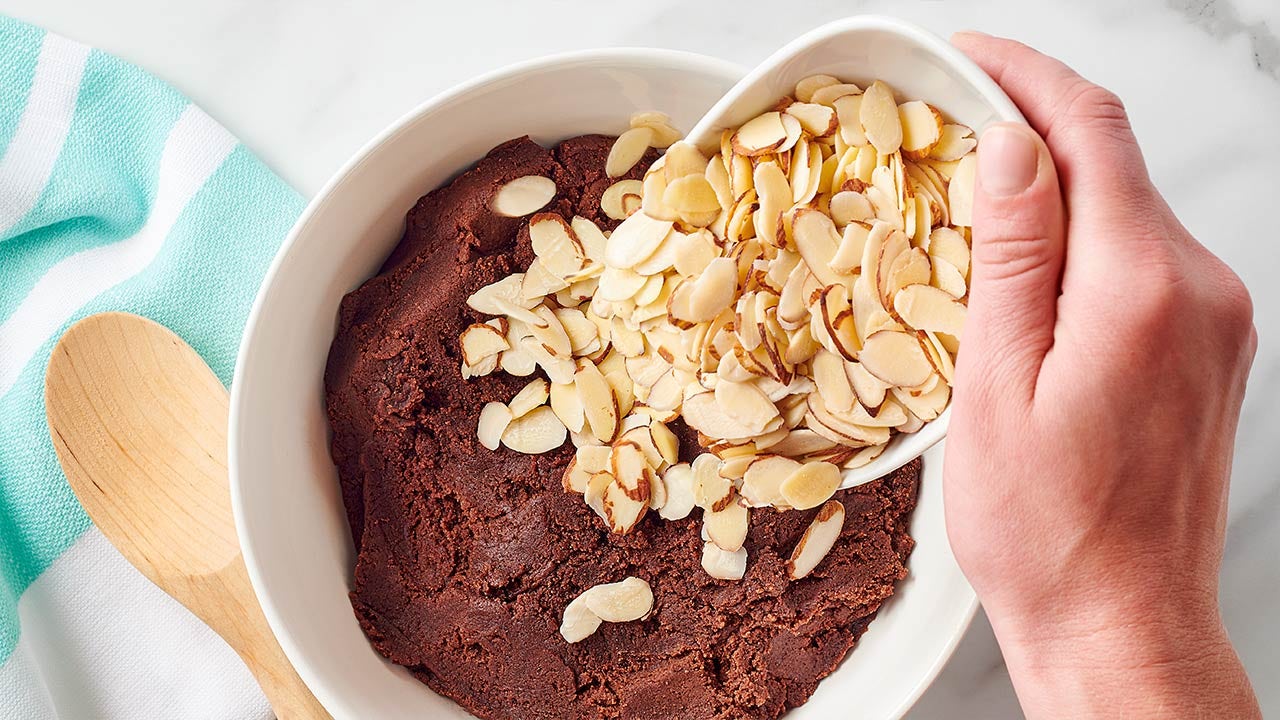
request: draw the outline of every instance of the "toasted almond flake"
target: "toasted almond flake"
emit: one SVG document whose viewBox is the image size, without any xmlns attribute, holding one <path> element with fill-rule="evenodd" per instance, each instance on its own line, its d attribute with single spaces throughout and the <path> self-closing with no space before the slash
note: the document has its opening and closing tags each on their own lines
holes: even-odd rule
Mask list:
<svg viewBox="0 0 1280 720">
<path fill-rule="evenodd" d="M 801 510 L 817 507 L 827 501 L 839 486 L 841 479 L 840 470 L 835 465 L 825 462 L 810 462 L 802 465 L 793 472 L 782 482 L 779 491 L 786 503 L 792 507 Z"/>
<path fill-rule="evenodd" d="M 743 125 L 734 133 L 731 140 L 734 152 L 740 155 L 751 157 L 770 153 L 779 148 L 788 137 L 779 112 L 768 112 L 754 118 Z"/>
<path fill-rule="evenodd" d="M 801 79 L 795 86 L 794 93 L 797 100 L 803 103 L 810 102 L 814 93 L 821 88 L 840 84 L 840 80 L 830 75 L 822 74 L 816 74 Z"/>
<path fill-rule="evenodd" d="M 952 224 L 956 226 L 972 226 L 972 214 L 974 189 L 976 169 L 976 154 L 970 153 L 960 159 L 953 176 L 948 186 L 948 204 Z"/>
<path fill-rule="evenodd" d="M 845 517 L 844 507 L 838 500 L 828 500 L 819 510 L 794 549 L 787 563 L 788 576 L 794 580 L 803 578 L 810 574 L 832 549 L 842 530 Z"/>
<path fill-rule="evenodd" d="M 789 105 L 784 112 L 794 117 L 799 121 L 804 131 L 815 137 L 826 137 L 835 133 L 838 127 L 836 113 L 830 106 L 814 103 L 799 102 Z"/>
<path fill-rule="evenodd" d="M 634 195 L 638 201 L 642 194 L 642 182 L 634 179 L 627 179 L 616 182 L 605 190 L 600 199 L 601 210 L 610 218 L 616 220 L 623 220 L 631 214 L 624 206 L 622 198 L 626 195 Z"/>
<path fill-rule="evenodd" d="M 512 413 L 506 405 L 496 402 L 490 402 L 483 407 L 480 413 L 477 426 L 477 437 L 482 446 L 490 450 L 497 450 L 503 435 L 513 418 Z"/>
<path fill-rule="evenodd" d="M 559 631 L 563 639 L 570 644 L 574 644 L 586 639 L 596 632 L 603 621 L 589 609 L 584 598 L 580 596 L 566 605 Z"/>
<path fill-rule="evenodd" d="M 626 174 L 639 162 L 655 139 L 654 131 L 646 127 L 636 127 L 628 130 L 621 134 L 615 141 L 606 159 L 605 170 L 607 177 L 619 177 Z"/>
<path fill-rule="evenodd" d="M 886 156 L 898 151 L 903 139 L 903 132 L 897 105 L 891 87 L 880 81 L 875 81 L 865 90 L 859 110 L 859 118 L 867 139 L 875 148 L 879 154 Z"/>
<path fill-rule="evenodd" d="M 703 522 L 708 538 L 719 547 L 728 552 L 734 552 L 742 548 L 748 532 L 750 512 L 746 506 L 732 500 L 715 510 L 704 510 Z"/>
<path fill-rule="evenodd" d="M 944 291 L 928 285 L 916 284 L 904 288 L 894 297 L 895 310 L 905 323 L 918 330 L 946 333 L 959 338 L 962 334 L 967 308 Z"/>
<path fill-rule="evenodd" d="M 891 385 L 898 386 L 916 386 L 926 381 L 932 372 L 928 359 L 919 344 L 913 336 L 901 332 L 879 331 L 868 337 L 859 356 L 859 360 L 864 368 L 874 376 Z"/>
<path fill-rule="evenodd" d="M 707 541 L 704 545 L 701 560 L 701 564 L 705 572 L 712 577 L 721 580 L 741 580 L 745 575 L 747 559 L 747 553 L 744 547 L 732 552 L 727 552 L 713 542 Z"/>
<path fill-rule="evenodd" d="M 541 406 L 511 421 L 502 434 L 502 444 L 517 452 L 534 455 L 544 453 L 559 447 L 564 443 L 567 437 L 566 427 L 549 407 Z"/>
<path fill-rule="evenodd" d="M 461 350 L 464 364 L 474 367 L 483 360 L 496 355 L 510 348 L 510 344 L 501 331 L 488 324 L 472 324 L 465 329 L 460 337 Z"/>
<path fill-rule="evenodd" d="M 753 507 L 786 505 L 780 492 L 781 483 L 800 467 L 800 463 L 788 457 L 780 455 L 763 455 L 753 457 L 742 478 L 741 496 Z"/>
<path fill-rule="evenodd" d="M 500 187 L 490 200 L 490 209 L 497 214 L 508 217 L 523 217 L 539 210 L 548 204 L 556 196 L 557 188 L 555 183 L 551 178 L 535 175 L 528 175 L 511 180 Z"/>
<path fill-rule="evenodd" d="M 596 585 L 585 592 L 580 596 L 590 611 L 605 622 L 627 622 L 642 619 L 652 610 L 654 598 L 650 585 L 644 580 L 634 577 L 628 577 L 620 582 Z"/>
<path fill-rule="evenodd" d="M 943 120 L 941 115 L 935 108 L 921 101 L 909 101 L 898 107 L 903 136 L 901 149 L 911 157 L 916 158 L 928 155 L 940 139 L 943 129 Z"/>
<path fill-rule="evenodd" d="M 937 160 L 946 162 L 959 160 L 973 150 L 977 146 L 977 141 L 971 137 L 972 131 L 968 128 L 961 125 L 948 124 L 943 127 L 938 143 L 931 149 L 930 156 Z"/>
<path fill-rule="evenodd" d="M 956 267 L 949 262 L 939 257 L 933 257 L 931 284 L 957 299 L 965 296 L 967 289 L 964 277 Z"/>
</svg>

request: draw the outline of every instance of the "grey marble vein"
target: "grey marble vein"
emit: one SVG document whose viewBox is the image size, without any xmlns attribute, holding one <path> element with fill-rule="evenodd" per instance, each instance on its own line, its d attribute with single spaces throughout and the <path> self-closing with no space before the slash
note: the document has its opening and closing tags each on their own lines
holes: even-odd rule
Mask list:
<svg viewBox="0 0 1280 720">
<path fill-rule="evenodd" d="M 1257 69 L 1280 81 L 1280 39 L 1265 21 L 1246 22 L 1228 0 L 1167 0 L 1169 6 L 1185 15 L 1193 24 L 1217 38 L 1225 38 L 1238 34 L 1246 35 L 1250 44 L 1254 63 Z"/>
</svg>

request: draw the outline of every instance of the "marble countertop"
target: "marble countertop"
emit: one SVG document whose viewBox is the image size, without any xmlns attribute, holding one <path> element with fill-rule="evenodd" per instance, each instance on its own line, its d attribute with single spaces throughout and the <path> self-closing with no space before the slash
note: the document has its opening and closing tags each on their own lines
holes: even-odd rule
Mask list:
<svg viewBox="0 0 1280 720">
<path fill-rule="evenodd" d="M 751 66 L 785 41 L 825 21 L 856 12 L 893 13 L 944 33 L 971 27 L 1017 38 L 1063 60 L 1124 98 L 1156 182 L 1187 227 L 1240 274 L 1254 296 L 1260 342 L 1238 440 L 1222 586 L 1224 616 L 1268 715 L 1280 710 L 1280 562 L 1280 404 L 1280 243 L 1275 210 L 1280 181 L 1280 3 L 1275 0 L 1052 0 L 952 0 L 945 3 L 914 0 L 820 0 L 790 6 L 756 0 L 625 3 L 579 1 L 438 3 L 409 0 L 113 0 L 0 0 L 0 10 L 117 54 L 159 75 L 203 106 L 304 194 L 311 194 L 367 139 L 421 100 L 481 72 L 542 54 L 599 46 L 656 46 L 704 52 Z M 948 667 L 909 717 L 1019 717 L 1018 706 L 989 625 L 980 614 Z M 784 12 L 783 7 L 805 7 L 804 16 Z"/>
</svg>

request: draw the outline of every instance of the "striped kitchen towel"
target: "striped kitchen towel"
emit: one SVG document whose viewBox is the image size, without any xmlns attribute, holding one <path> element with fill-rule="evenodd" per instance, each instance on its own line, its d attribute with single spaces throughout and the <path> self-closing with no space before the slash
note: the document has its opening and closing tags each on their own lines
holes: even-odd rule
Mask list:
<svg viewBox="0 0 1280 720">
<path fill-rule="evenodd" d="M 124 310 L 150 317 L 174 330 L 201 353 L 224 383 L 229 382 L 243 324 L 260 281 L 276 249 L 302 207 L 302 199 L 214 121 L 170 87 L 115 57 L 0 15 L 0 717 L 24 720 L 114 718 L 258 718 L 270 715 L 264 700 L 243 665 L 219 638 L 135 571 L 90 523 L 62 476 L 45 424 L 43 373 L 54 342 L 75 319 L 104 310 Z"/>
</svg>

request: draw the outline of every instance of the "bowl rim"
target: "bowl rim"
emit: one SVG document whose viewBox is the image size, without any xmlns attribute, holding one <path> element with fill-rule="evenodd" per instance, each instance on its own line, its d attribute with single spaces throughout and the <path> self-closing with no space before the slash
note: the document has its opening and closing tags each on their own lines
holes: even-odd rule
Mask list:
<svg viewBox="0 0 1280 720">
<path fill-rule="evenodd" d="M 346 702 L 330 691 L 285 626 L 284 618 L 267 591 L 254 546 L 242 536 L 247 516 L 240 481 L 239 443 L 244 389 L 241 372 L 249 363 L 250 347 L 270 288 L 295 251 L 296 239 L 309 227 L 311 220 L 350 177 L 379 147 L 395 139 L 422 115 L 467 94 L 518 75 L 567 65 L 605 62 L 679 64 L 708 73 L 738 78 L 733 88 L 707 112 L 706 118 L 719 113 L 737 94 L 736 89 L 758 80 L 775 64 L 835 35 L 857 30 L 881 30 L 904 37 L 938 55 L 971 83 L 1005 119 L 1025 122 L 1019 110 L 992 79 L 973 62 L 940 36 L 912 22 L 884 15 L 857 15 L 823 24 L 790 41 L 750 70 L 736 63 L 708 55 L 681 50 L 635 47 L 586 49 L 540 56 L 493 69 L 442 91 L 417 104 L 368 140 L 330 176 L 307 204 L 282 243 L 264 275 L 246 321 L 231 383 L 228 428 L 228 472 L 232 508 L 248 577 L 270 628 L 304 683 L 327 709 L 346 707 Z M 903 696 L 892 717 L 901 718 L 914 706 L 949 661 L 970 626 L 980 604 L 975 592 L 970 587 L 962 622 L 913 689 Z M 918 457 L 945 437 L 950 408 L 925 427 L 938 426 L 937 433 L 911 457 Z"/>
</svg>

